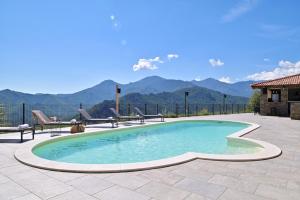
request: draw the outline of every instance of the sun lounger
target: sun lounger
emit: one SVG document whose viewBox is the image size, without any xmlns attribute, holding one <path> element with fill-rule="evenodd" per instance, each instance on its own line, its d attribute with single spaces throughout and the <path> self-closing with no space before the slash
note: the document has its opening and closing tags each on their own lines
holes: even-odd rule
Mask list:
<svg viewBox="0 0 300 200">
<path fill-rule="evenodd" d="M 141 122 L 139 123 L 144 123 L 144 118 L 141 116 L 123 116 L 118 113 L 114 108 L 110 108 L 110 109 L 113 113 L 118 121 L 122 121 L 123 119 L 123 121 L 134 120 L 138 120 Z"/>
<path fill-rule="evenodd" d="M 160 118 L 162 123 L 164 120 L 164 115 L 160 114 L 154 115 L 146 115 L 137 107 L 134 108 L 138 114 L 144 117 L 144 119 L 147 119 Z"/>
<path fill-rule="evenodd" d="M 115 128 L 115 124 L 117 128 L 118 126 L 118 121 L 116 119 L 112 118 L 92 118 L 92 116 L 84 109 L 78 109 L 79 113 L 84 117 L 84 120 L 82 120 L 86 123 L 84 124 L 91 123 L 111 123 L 113 128 L 114 126 Z"/>
<path fill-rule="evenodd" d="M 43 131 L 44 126 L 59 126 L 61 128 L 63 126 L 72 125 L 76 125 L 78 126 L 82 124 L 82 122 L 78 121 L 54 121 L 48 118 L 42 111 L 38 110 L 32 110 L 33 117 L 36 119 L 37 123 L 34 124 L 34 129 L 37 125 L 41 126 L 41 127 Z"/>
<path fill-rule="evenodd" d="M 32 133 L 32 139 L 34 139 L 35 131 L 35 129 L 31 127 L 29 127 L 28 125 L 23 127 L 22 126 L 16 127 L 0 127 L 0 133 L 5 133 L 20 132 L 21 138 L 21 142 L 23 142 L 23 135 L 30 132 Z"/>
</svg>

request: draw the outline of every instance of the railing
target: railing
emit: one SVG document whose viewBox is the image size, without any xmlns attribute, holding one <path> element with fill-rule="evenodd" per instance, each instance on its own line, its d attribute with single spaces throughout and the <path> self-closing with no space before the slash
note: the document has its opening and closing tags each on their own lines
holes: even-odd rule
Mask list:
<svg viewBox="0 0 300 200">
<path fill-rule="evenodd" d="M 64 104 L 33 104 L 35 105 L 29 104 L 0 104 L 0 126 L 16 126 L 20 124 L 28 124 L 32 125 L 34 124 L 34 120 L 32 116 L 32 110 L 40 110 L 48 116 L 50 117 L 52 116 L 56 116 L 59 120 L 63 120 L 69 121 L 74 118 L 79 118 L 78 107 L 79 109 L 80 105 Z M 93 105 L 84 105 L 87 109 L 91 107 Z"/>
<path fill-rule="evenodd" d="M 68 121 L 74 118 L 79 119 L 81 118 L 78 111 L 78 108 L 85 108 L 94 117 L 108 117 L 113 116 L 109 109 L 110 107 L 114 107 L 114 103 L 112 103 L 103 107 L 93 107 L 93 105 L 79 104 L 81 105 L 63 104 L 56 105 L 42 104 L 0 104 L 0 126 L 15 126 L 26 123 L 31 125 L 34 123 L 32 115 L 32 110 L 40 110 L 44 112 L 47 116 L 56 116 L 58 119 Z M 156 114 L 160 113 L 168 117 L 196 116 L 203 115 L 231 114 L 236 113 L 243 113 L 248 112 L 247 105 L 245 104 L 187 104 L 186 106 L 183 104 L 120 104 L 120 108 L 119 112 L 123 115 L 137 115 L 134 107 L 138 107 L 145 114 Z"/>
<path fill-rule="evenodd" d="M 242 113 L 249 112 L 247 108 L 248 108 L 247 104 L 187 104 L 186 106 L 181 104 L 127 104 L 125 105 L 121 105 L 120 108 L 120 113 L 122 114 L 131 115 L 135 114 L 134 106 L 135 107 L 137 107 L 146 114 L 156 114 L 160 113 L 165 115 L 168 117 L 172 117 L 193 116 L 206 115 L 227 114 Z"/>
</svg>

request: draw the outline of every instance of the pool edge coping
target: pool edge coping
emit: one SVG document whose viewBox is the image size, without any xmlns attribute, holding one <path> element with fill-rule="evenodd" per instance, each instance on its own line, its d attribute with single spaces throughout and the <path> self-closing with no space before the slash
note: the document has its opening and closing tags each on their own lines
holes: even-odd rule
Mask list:
<svg viewBox="0 0 300 200">
<path fill-rule="evenodd" d="M 178 156 L 157 160 L 137 163 L 115 164 L 80 164 L 60 162 L 44 159 L 33 154 L 32 149 L 39 144 L 52 140 L 60 139 L 71 136 L 76 137 L 72 135 L 62 136 L 58 138 L 45 138 L 29 142 L 28 144 L 22 144 L 22 146 L 15 151 L 14 157 L 20 162 L 26 165 L 33 167 L 55 171 L 72 172 L 94 173 L 117 172 L 135 171 L 151 169 L 165 167 L 179 164 L 191 161 L 197 159 L 227 161 L 256 161 L 274 158 L 281 155 L 282 151 L 277 146 L 263 141 L 242 137 L 260 127 L 260 125 L 253 123 L 242 121 L 225 120 L 203 119 L 179 119 L 171 122 L 181 121 L 191 121 L 195 120 L 204 121 L 221 121 L 243 123 L 251 125 L 246 128 L 227 136 L 227 140 L 238 140 L 238 141 L 254 143 L 264 149 L 256 153 L 248 154 L 222 155 L 224 154 L 208 154 L 192 152 L 188 152 Z M 91 134 L 97 132 L 104 132 L 114 130 L 112 129 L 106 130 L 84 133 L 81 134 Z M 147 124 L 138 127 L 152 126 L 156 124 Z M 123 127 L 120 129 L 134 128 L 137 126 L 132 127 Z M 172 123 L 170 122 L 163 122 L 166 123 Z"/>
</svg>

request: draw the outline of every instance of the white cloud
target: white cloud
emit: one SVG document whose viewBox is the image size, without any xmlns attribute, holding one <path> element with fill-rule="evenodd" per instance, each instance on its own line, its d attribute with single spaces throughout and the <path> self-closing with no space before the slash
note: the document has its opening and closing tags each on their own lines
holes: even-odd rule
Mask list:
<svg viewBox="0 0 300 200">
<path fill-rule="evenodd" d="M 168 54 L 167 56 L 169 61 L 173 59 L 176 59 L 180 56 L 177 54 Z"/>
<path fill-rule="evenodd" d="M 218 80 L 225 83 L 232 83 L 232 81 L 230 77 L 226 76 L 224 77 L 222 77 Z"/>
<path fill-rule="evenodd" d="M 113 15 L 111 15 L 110 18 L 113 22 L 115 20 L 115 16 Z"/>
<path fill-rule="evenodd" d="M 157 64 L 161 64 L 165 62 L 159 58 L 161 57 L 158 56 L 157 57 L 150 59 L 148 59 L 142 58 L 138 60 L 137 64 L 134 64 L 133 67 L 133 71 L 138 71 L 144 69 L 150 70 L 154 70 L 158 68 L 157 65 Z M 176 59 L 180 56 L 177 54 L 168 54 L 167 57 L 169 61 L 174 60 L 172 59 Z M 128 41 L 124 40 L 122 41 L 122 45 L 126 45 Z"/>
<path fill-rule="evenodd" d="M 228 11 L 229 12 L 222 17 L 222 22 L 226 22 L 225 23 L 233 21 L 237 18 L 246 13 L 250 11 L 256 4 L 258 0 L 244 0 L 240 2 Z"/>
<path fill-rule="evenodd" d="M 279 60 L 278 66 L 271 71 L 264 71 L 257 73 L 252 74 L 247 76 L 247 79 L 254 80 L 269 80 L 278 78 L 282 77 L 296 74 L 300 73 L 300 61 L 299 61 L 295 63 L 288 61 L 281 60 L 280 62 Z"/>
<path fill-rule="evenodd" d="M 209 64 L 210 62 L 211 66 L 216 67 L 223 66 L 224 65 L 224 61 L 223 63 L 220 59 L 209 59 Z"/>
<path fill-rule="evenodd" d="M 138 71 L 143 69 L 148 70 L 154 70 L 159 68 L 155 65 L 158 63 L 163 63 L 162 59 L 161 61 L 160 58 L 161 57 L 156 57 L 152 59 L 145 59 L 143 58 L 138 60 L 138 63 L 133 65 L 133 71 Z"/>
<path fill-rule="evenodd" d="M 264 58 L 263 61 L 265 62 L 269 62 L 271 60 L 268 58 Z"/>
</svg>

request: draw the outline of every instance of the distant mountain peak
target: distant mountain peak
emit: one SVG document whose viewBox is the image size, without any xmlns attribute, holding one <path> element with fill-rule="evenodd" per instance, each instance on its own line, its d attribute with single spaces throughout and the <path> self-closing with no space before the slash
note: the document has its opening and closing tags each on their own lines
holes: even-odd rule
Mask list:
<svg viewBox="0 0 300 200">
<path fill-rule="evenodd" d="M 94 86 L 94 87 L 97 86 L 101 85 L 114 84 L 118 84 L 118 83 L 110 79 L 106 79 L 108 80 L 105 80 Z"/>
<path fill-rule="evenodd" d="M 208 78 L 201 81 L 209 81 L 219 83 L 229 84 L 230 83 L 223 82 L 219 80 L 212 78 Z"/>
<path fill-rule="evenodd" d="M 146 79 L 150 78 L 148 79 L 155 78 L 160 79 L 164 79 L 166 78 L 161 78 L 163 77 L 156 75 L 152 75 L 154 76 L 148 76 L 140 80 Z"/>
<path fill-rule="evenodd" d="M 191 82 L 197 82 L 195 83 L 204 82 L 211 82 L 224 83 L 216 79 L 212 78 L 205 78 L 207 79 L 198 80 L 194 80 Z"/>
<path fill-rule="evenodd" d="M 159 76 L 149 76 L 147 77 L 146 77 L 142 79 L 137 81 L 137 82 L 148 81 L 155 81 L 168 80 Z"/>
</svg>

